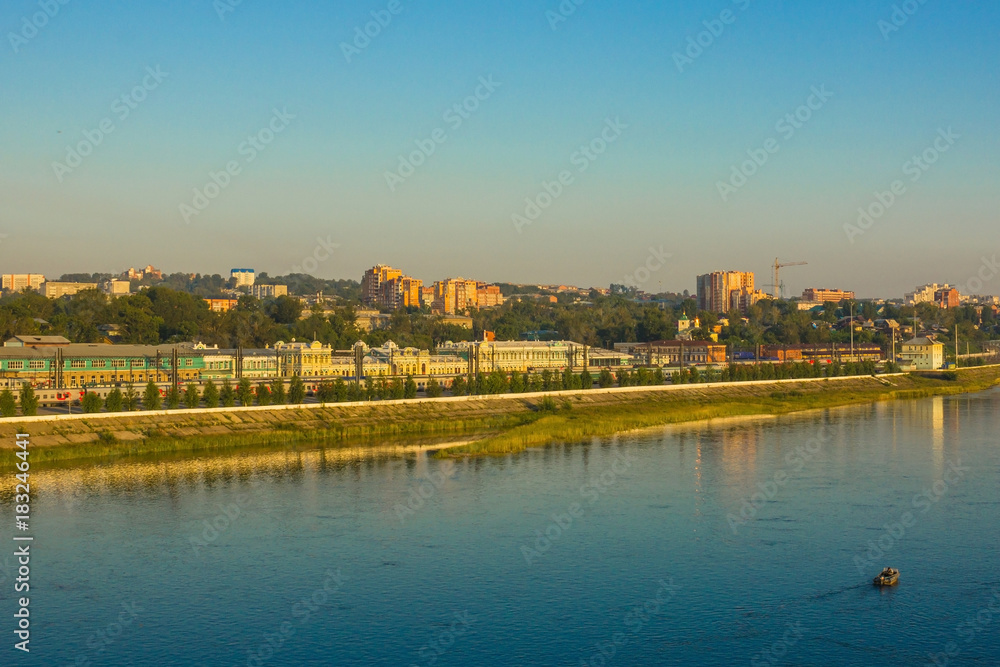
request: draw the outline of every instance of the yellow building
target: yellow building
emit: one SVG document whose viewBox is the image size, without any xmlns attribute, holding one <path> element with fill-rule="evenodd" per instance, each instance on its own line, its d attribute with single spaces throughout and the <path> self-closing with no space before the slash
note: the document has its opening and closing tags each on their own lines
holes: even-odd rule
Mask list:
<svg viewBox="0 0 1000 667">
<path fill-rule="evenodd" d="M 944 345 L 930 338 L 920 337 L 909 340 L 903 343 L 901 353 L 902 365 L 917 370 L 933 370 L 941 368 L 944 364 Z"/>
<path fill-rule="evenodd" d="M 43 284 L 41 290 L 45 297 L 52 299 L 75 295 L 82 291 L 98 289 L 98 283 L 55 282 L 49 281 Z"/>
</svg>

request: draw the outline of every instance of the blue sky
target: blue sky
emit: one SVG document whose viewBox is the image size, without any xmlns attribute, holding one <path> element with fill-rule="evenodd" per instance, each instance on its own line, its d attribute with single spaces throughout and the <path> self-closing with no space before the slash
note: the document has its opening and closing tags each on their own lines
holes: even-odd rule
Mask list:
<svg viewBox="0 0 1000 667">
<path fill-rule="evenodd" d="M 790 293 L 810 286 L 855 289 L 862 295 L 897 296 L 921 282 L 966 282 L 998 248 L 998 57 L 1000 5 L 926 0 L 886 38 L 882 30 L 902 3 L 850 0 L 836 4 L 751 1 L 584 3 L 556 24 L 557 0 L 496 3 L 398 2 L 399 13 L 349 63 L 342 50 L 390 1 L 269 3 L 246 0 L 221 15 L 211 0 L 88 3 L 70 0 L 35 33 L 23 23 L 42 11 L 38 2 L 7 0 L 0 11 L 0 106 L 6 121 L 0 128 L 0 272 L 116 271 L 149 262 L 169 271 L 221 273 L 242 265 L 280 275 L 303 265 L 322 277 L 354 277 L 376 262 L 391 263 L 426 281 L 460 275 L 494 281 L 553 282 L 604 286 L 635 274 L 655 250 L 672 258 L 640 284 L 648 290 L 694 290 L 696 274 L 721 269 L 755 270 L 763 284 L 773 258 L 810 262 L 784 274 Z M 779 149 L 724 202 L 718 183 L 773 137 Z M 385 176 L 439 128 L 446 139 L 393 192 Z M 897 179 L 905 184 L 904 193 L 861 235 L 844 230 Z M 535 221 L 518 229 L 513 220 L 565 170 L 574 178 Z M 915 183 L 903 164 L 932 147 L 940 129 L 959 135 Z M 115 128 L 71 172 L 53 167 L 104 121 Z M 775 127 L 822 86 L 832 93 L 789 138 Z M 250 163 L 244 142 L 270 125 L 275 110 L 295 116 Z M 197 216 L 181 212 L 231 162 L 239 170 Z M 608 119 L 624 129 L 581 173 L 578 150 L 600 137 Z M 120 99 L 158 68 L 167 74 L 122 119 Z M 483 98 L 457 128 L 444 114 L 478 90 Z M 704 48 L 679 69 L 675 57 L 700 35 Z M 316 261 L 318 246 L 339 244 L 328 260 Z M 500 84 L 484 96 L 480 79 Z"/>
</svg>

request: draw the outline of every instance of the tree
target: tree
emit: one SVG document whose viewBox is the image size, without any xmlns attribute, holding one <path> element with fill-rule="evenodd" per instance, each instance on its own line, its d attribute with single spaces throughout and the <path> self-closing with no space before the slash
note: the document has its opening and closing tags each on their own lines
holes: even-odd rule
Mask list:
<svg viewBox="0 0 1000 667">
<path fill-rule="evenodd" d="M 123 403 L 124 409 L 129 412 L 137 411 L 139 407 L 140 398 L 138 393 L 133 384 L 131 382 L 126 385 L 126 390 L 124 394 Z"/>
<path fill-rule="evenodd" d="M 168 408 L 174 410 L 179 408 L 181 402 L 181 398 L 179 388 L 172 381 L 170 390 L 168 390 L 166 403 Z"/>
<path fill-rule="evenodd" d="M 256 388 L 256 396 L 258 405 L 262 406 L 271 405 L 271 391 L 266 382 L 260 382 Z"/>
<path fill-rule="evenodd" d="M 8 387 L 0 394 L 0 416 L 7 417 L 12 417 L 16 415 L 17 407 L 15 397 Z"/>
<path fill-rule="evenodd" d="M 121 391 L 118 387 L 115 387 L 108 395 L 105 400 L 105 407 L 108 412 L 121 412 L 123 409 L 123 395 Z"/>
<path fill-rule="evenodd" d="M 291 378 L 288 394 L 289 403 L 296 404 L 301 404 L 305 401 L 306 389 L 303 380 L 296 374 Z"/>
<path fill-rule="evenodd" d="M 220 401 L 220 394 L 215 384 L 210 380 L 206 382 L 203 393 L 203 396 L 206 408 L 217 408 Z"/>
<path fill-rule="evenodd" d="M 236 393 L 229 379 L 227 377 L 223 382 L 222 388 L 220 394 L 220 402 L 225 407 L 234 407 L 236 402 Z"/>
<path fill-rule="evenodd" d="M 98 413 L 101 411 L 103 402 L 99 395 L 95 392 L 87 391 L 84 395 L 81 402 L 83 413 Z M 0 395 L 0 407 L 2 407 L 3 399 L 2 395 Z"/>
<path fill-rule="evenodd" d="M 462 396 L 468 394 L 468 387 L 467 382 L 464 376 L 458 376 L 452 381 L 451 392 L 453 396 Z"/>
<path fill-rule="evenodd" d="M 593 379 L 589 371 L 585 369 L 580 376 L 580 387 L 585 390 L 589 390 L 593 388 Z"/>
<path fill-rule="evenodd" d="M 337 377 L 333 384 L 332 391 L 333 389 L 333 400 L 337 402 L 343 402 L 353 395 L 350 390 L 341 377 Z M 351 387 L 357 387 L 356 383 L 350 382 Z"/>
<path fill-rule="evenodd" d="M 277 297 L 266 306 L 265 310 L 267 315 L 278 324 L 290 325 L 298 322 L 302 313 L 303 307 L 299 300 L 288 296 L 283 295 Z"/>
<path fill-rule="evenodd" d="M 236 392 L 241 406 L 248 406 L 252 405 L 254 394 L 253 388 L 250 380 L 246 378 L 242 378 L 240 381 Z"/>
<path fill-rule="evenodd" d="M 147 384 L 143 396 L 142 403 L 145 410 L 160 410 L 162 402 L 160 392 L 158 387 L 154 381 L 150 380 Z"/>
<path fill-rule="evenodd" d="M 524 375 L 516 371 L 511 373 L 510 384 L 510 393 L 522 393 L 527 389 L 527 385 Z"/>
<path fill-rule="evenodd" d="M 184 399 L 185 406 L 190 409 L 198 408 L 201 399 L 199 390 L 197 385 L 193 383 L 188 383 L 185 390 Z"/>
<path fill-rule="evenodd" d="M 440 384 L 436 379 L 432 377 L 429 380 L 426 387 L 426 395 L 430 398 L 436 398 L 442 396 L 442 388 Z"/>
<path fill-rule="evenodd" d="M 403 399 L 405 395 L 405 388 L 402 379 L 397 377 L 393 379 L 389 387 L 390 397 L 395 400 Z"/>
<path fill-rule="evenodd" d="M 603 368 L 600 373 L 598 379 L 598 383 L 599 387 L 604 388 L 609 388 L 613 386 L 614 382 L 614 378 L 611 372 L 608 368 Z"/>
<path fill-rule="evenodd" d="M 405 382 L 403 394 L 403 398 L 409 399 L 416 398 L 417 392 L 417 385 L 414 380 L 412 375 L 408 375 Z"/>
<path fill-rule="evenodd" d="M 275 378 L 271 383 L 270 391 L 272 400 L 271 402 L 275 404 L 285 404 L 287 398 L 286 387 L 283 378 Z"/>
</svg>

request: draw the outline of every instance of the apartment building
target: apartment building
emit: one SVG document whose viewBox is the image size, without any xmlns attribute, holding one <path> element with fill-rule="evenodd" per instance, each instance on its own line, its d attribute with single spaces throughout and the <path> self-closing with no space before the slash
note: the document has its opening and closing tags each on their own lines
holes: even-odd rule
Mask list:
<svg viewBox="0 0 1000 667">
<path fill-rule="evenodd" d="M 275 285 L 255 284 L 250 287 L 250 294 L 256 298 L 262 300 L 270 298 L 274 298 L 288 295 L 288 287 L 285 285 Z"/>
<path fill-rule="evenodd" d="M 57 299 L 66 296 L 72 296 L 87 290 L 98 290 L 98 283 L 64 282 L 56 282 L 48 281 L 42 284 L 40 291 L 44 296 L 50 299 Z"/>
<path fill-rule="evenodd" d="M 251 288 L 255 283 L 256 278 L 254 269 L 242 268 L 235 268 L 231 270 L 231 279 L 235 280 L 235 289 L 245 288 Z"/>
<path fill-rule="evenodd" d="M 821 304 L 828 302 L 839 303 L 844 300 L 851 301 L 855 299 L 855 292 L 837 289 L 817 288 L 809 288 L 803 291 L 801 300 L 808 303 Z"/>
<path fill-rule="evenodd" d="M 724 313 L 733 310 L 744 312 L 751 306 L 769 296 L 763 292 L 755 288 L 755 277 L 753 272 L 729 271 L 708 273 L 697 277 L 697 292 L 699 309 L 719 313 Z"/>
<path fill-rule="evenodd" d="M 45 282 L 45 277 L 41 274 L 3 274 L 0 278 L 0 284 L 3 290 L 16 292 L 20 292 L 26 289 L 39 290 Z"/>
</svg>

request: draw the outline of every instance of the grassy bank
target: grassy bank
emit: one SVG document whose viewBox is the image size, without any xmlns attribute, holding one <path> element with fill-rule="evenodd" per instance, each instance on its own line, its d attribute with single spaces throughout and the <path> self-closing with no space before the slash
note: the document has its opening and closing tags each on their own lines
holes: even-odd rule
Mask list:
<svg viewBox="0 0 1000 667">
<path fill-rule="evenodd" d="M 539 447 L 558 442 L 573 442 L 656 426 L 742 416 L 776 416 L 801 411 L 829 408 L 887 400 L 913 399 L 982 391 L 1000 383 L 1000 370 L 992 368 L 970 370 L 951 375 L 939 374 L 914 375 L 898 378 L 887 384 L 871 382 L 864 384 L 852 383 L 848 386 L 824 383 L 795 385 L 765 394 L 754 392 L 721 392 L 714 395 L 666 394 L 643 395 L 625 404 L 577 408 L 572 400 L 557 401 L 536 412 L 529 422 L 464 446 L 448 450 L 446 456 L 483 455 L 502 455 L 519 452 L 529 447 Z"/>
<path fill-rule="evenodd" d="M 154 414 L 130 413 L 121 417 L 0 425 L 0 470 L 15 466 L 14 433 L 30 433 L 32 466 L 54 462 L 213 453 L 265 448 L 286 449 L 325 446 L 354 446 L 369 442 L 451 438 L 475 440 L 470 444 L 449 451 L 447 455 L 502 455 L 556 442 L 574 442 L 636 429 L 716 418 L 777 414 L 894 399 L 907 399 L 985 390 L 1000 381 L 1000 368 L 991 367 L 947 373 L 880 378 L 860 377 L 829 381 L 753 385 L 737 384 L 688 385 L 671 390 L 590 391 L 570 392 L 542 398 L 514 395 L 466 400 L 386 404 L 336 405 L 304 409 L 223 412 L 212 414 Z"/>
</svg>

